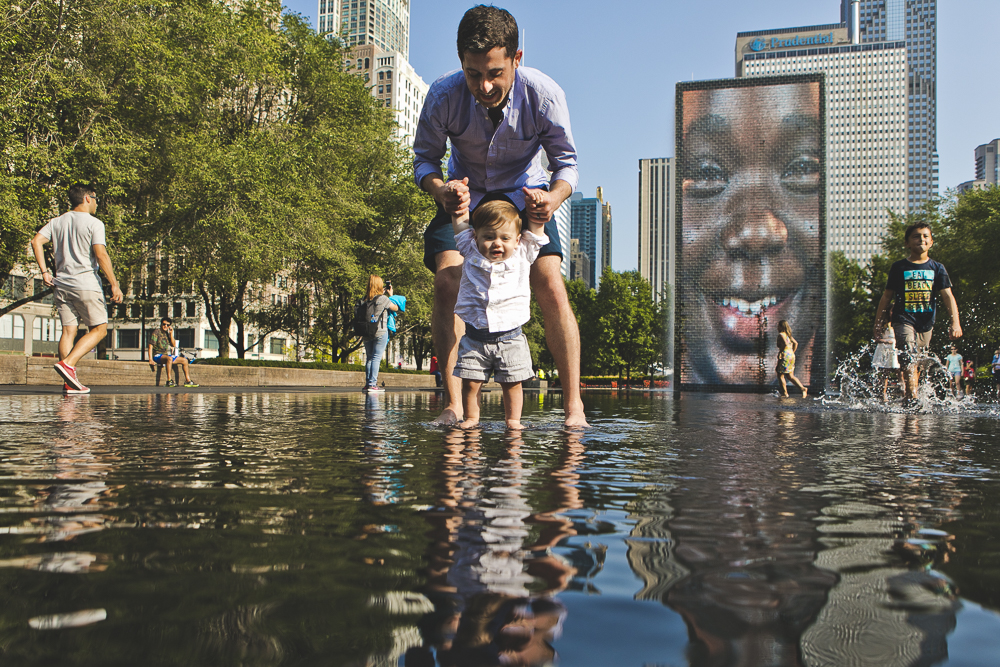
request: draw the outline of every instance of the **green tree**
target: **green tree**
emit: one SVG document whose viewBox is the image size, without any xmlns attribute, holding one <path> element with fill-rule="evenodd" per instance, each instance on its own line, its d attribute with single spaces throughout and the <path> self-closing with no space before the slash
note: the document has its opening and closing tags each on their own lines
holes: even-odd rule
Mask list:
<svg viewBox="0 0 1000 667">
<path fill-rule="evenodd" d="M 595 352 L 601 366 L 631 380 L 633 371 L 645 369 L 663 361 L 665 352 L 664 345 L 665 325 L 661 308 L 653 301 L 650 285 L 637 271 L 618 273 L 609 268 L 604 271 L 594 304 L 593 312 L 596 320 L 598 347 Z"/>
</svg>

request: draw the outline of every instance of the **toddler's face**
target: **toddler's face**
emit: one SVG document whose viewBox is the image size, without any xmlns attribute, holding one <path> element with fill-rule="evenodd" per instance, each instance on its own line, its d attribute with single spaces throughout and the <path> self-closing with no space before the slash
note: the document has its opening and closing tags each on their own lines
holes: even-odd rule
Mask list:
<svg viewBox="0 0 1000 667">
<path fill-rule="evenodd" d="M 493 263 L 501 262 L 510 258 L 518 246 L 520 239 L 515 223 L 511 222 L 499 227 L 485 227 L 475 232 L 477 246 L 481 254 Z"/>
</svg>

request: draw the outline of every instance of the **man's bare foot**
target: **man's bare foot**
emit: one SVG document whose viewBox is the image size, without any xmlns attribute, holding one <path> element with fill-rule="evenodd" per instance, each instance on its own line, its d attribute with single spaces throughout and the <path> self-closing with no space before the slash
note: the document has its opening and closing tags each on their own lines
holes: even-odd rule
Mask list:
<svg viewBox="0 0 1000 667">
<path fill-rule="evenodd" d="M 508 430 L 523 430 L 524 428 L 519 420 L 506 420 L 506 426 Z"/>
<path fill-rule="evenodd" d="M 461 421 L 461 417 L 451 408 L 446 408 L 438 418 L 431 422 L 431 425 L 438 426 L 451 426 Z"/>
<path fill-rule="evenodd" d="M 479 420 L 468 419 L 458 423 L 458 427 L 462 429 L 470 429 L 475 428 L 479 426 Z"/>
<path fill-rule="evenodd" d="M 807 399 L 808 391 L 807 389 L 803 389 L 802 392 L 802 397 Z"/>
<path fill-rule="evenodd" d="M 564 426 L 570 428 L 589 428 L 590 426 L 586 419 L 585 415 L 581 410 L 580 412 L 568 413 L 565 415 Z"/>
</svg>

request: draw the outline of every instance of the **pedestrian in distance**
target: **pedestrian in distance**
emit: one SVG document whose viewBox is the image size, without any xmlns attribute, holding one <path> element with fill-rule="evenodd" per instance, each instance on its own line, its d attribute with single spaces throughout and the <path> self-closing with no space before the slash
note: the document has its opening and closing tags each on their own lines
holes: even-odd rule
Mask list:
<svg viewBox="0 0 1000 667">
<path fill-rule="evenodd" d="M 91 391 L 77 378 L 76 365 L 80 359 L 106 337 L 108 316 L 102 282 L 99 271 L 103 272 L 111 288 L 111 302 L 122 303 L 123 295 L 114 273 L 107 247 L 105 225 L 94 216 L 99 202 L 93 186 L 77 183 L 69 188 L 70 211 L 49 221 L 32 239 L 31 246 L 46 286 L 53 288 L 54 303 L 62 324 L 62 334 L 59 343 L 59 360 L 53 368 L 64 379 L 64 391 L 69 394 L 83 394 Z M 43 248 L 49 242 L 53 243 L 54 272 L 48 270 Z M 80 325 L 88 329 L 87 333 L 74 343 Z"/>
<path fill-rule="evenodd" d="M 901 386 L 903 381 L 898 358 L 898 352 L 895 347 L 895 334 L 891 323 L 886 326 L 881 338 L 876 341 L 876 347 L 872 359 L 872 365 L 878 375 L 883 377 L 883 402 L 888 402 L 888 387 L 891 373 L 896 373 L 899 377 Z"/>
<path fill-rule="evenodd" d="M 177 365 L 183 372 L 185 379 L 184 387 L 195 388 L 200 386 L 192 381 L 189 370 L 189 363 L 186 357 L 174 353 L 177 346 L 172 334 L 172 319 L 163 317 L 160 324 L 160 328 L 153 331 L 147 347 L 147 355 L 151 369 L 155 370 L 158 364 L 165 367 L 167 379 L 166 387 L 173 387 L 177 385 L 173 378 L 173 366 Z"/>
<path fill-rule="evenodd" d="M 911 405 L 917 396 L 921 366 L 926 365 L 936 314 L 936 296 L 940 296 L 950 316 L 949 336 L 952 341 L 963 337 L 957 303 L 952 293 L 950 280 L 945 266 L 929 258 L 929 251 L 934 244 L 930 225 L 925 222 L 918 222 L 907 227 L 904 234 L 904 243 L 908 254 L 907 258 L 896 262 L 890 267 L 886 288 L 877 307 L 873 337 L 879 340 L 887 323 L 891 321 L 895 330 L 896 346 L 900 353 L 900 362 L 904 372 L 905 402 Z"/>
<path fill-rule="evenodd" d="M 991 372 L 995 389 L 995 395 L 997 399 L 1000 399 L 1000 347 L 998 347 L 991 361 Z"/>
<path fill-rule="evenodd" d="M 442 377 L 438 362 L 437 356 L 432 356 L 430 362 L 429 372 L 435 379 L 435 387 L 442 387 Z"/>
<path fill-rule="evenodd" d="M 454 311 L 465 324 L 465 333 L 460 342 L 453 376 L 461 378 L 464 419 L 459 425 L 463 428 L 473 428 L 479 424 L 481 386 L 493 376 L 502 387 L 506 426 L 510 429 L 522 429 L 520 419 L 523 406 L 522 383 L 534 377 L 530 350 L 521 326 L 530 320 L 530 268 L 548 239 L 544 234 L 544 222 L 528 220 L 529 229 L 522 230 L 522 216 L 514 204 L 504 198 L 481 203 L 472 216 L 471 228 L 468 213 L 452 216 L 457 249 L 464 259 L 462 279 Z"/>
<path fill-rule="evenodd" d="M 366 354 L 365 370 L 366 376 L 364 391 L 371 393 L 384 390 L 378 386 L 379 366 L 387 345 L 389 337 L 388 324 L 388 312 L 396 312 L 400 308 L 390 299 L 393 295 L 393 290 L 391 282 L 387 287 L 380 276 L 370 275 L 365 300 L 366 309 L 370 313 L 369 317 L 375 325 L 371 334 L 363 337 Z"/>
<path fill-rule="evenodd" d="M 778 335 L 777 346 L 779 351 L 777 359 L 776 370 L 781 387 L 782 397 L 788 397 L 786 378 L 796 385 L 802 393 L 802 397 L 806 398 L 808 393 L 807 389 L 794 374 L 796 358 L 795 353 L 798 348 L 798 343 L 792 335 L 791 329 L 787 320 L 780 320 L 778 326 Z"/>
<path fill-rule="evenodd" d="M 450 218 L 470 212 L 490 193 L 503 195 L 532 222 L 548 225 L 548 241 L 530 270 L 531 287 L 544 316 L 547 343 L 563 378 L 565 426 L 587 426 L 580 391 L 580 333 L 561 276 L 562 249 L 552 216 L 578 185 L 577 155 L 563 89 L 542 72 L 521 65 L 517 23 L 508 11 L 481 4 L 468 10 L 459 23 L 457 45 L 461 69 L 444 75 L 430 86 L 414 137 L 414 175 L 416 184 L 435 198 L 439 209 L 425 232 L 425 264 L 435 275 L 432 333 L 445 387 L 445 406 L 435 423 L 450 424 L 462 421 L 461 382 L 453 375 L 463 323 L 454 314 L 464 262 L 456 247 Z M 450 146 L 450 159 L 445 182 L 441 163 Z M 551 174 L 541 165 L 540 150 L 545 150 Z M 530 189 L 538 189 L 542 195 L 526 200 Z"/>
<path fill-rule="evenodd" d="M 950 346 L 950 354 L 946 356 L 947 371 L 949 379 L 949 385 L 955 397 L 961 397 L 962 392 L 961 381 L 963 370 L 963 356 L 959 354 L 956 345 Z"/>
<path fill-rule="evenodd" d="M 967 397 L 973 396 L 974 392 L 974 387 L 976 376 L 976 371 L 975 364 L 973 359 L 965 359 L 963 363 L 963 380 L 965 395 Z"/>
</svg>

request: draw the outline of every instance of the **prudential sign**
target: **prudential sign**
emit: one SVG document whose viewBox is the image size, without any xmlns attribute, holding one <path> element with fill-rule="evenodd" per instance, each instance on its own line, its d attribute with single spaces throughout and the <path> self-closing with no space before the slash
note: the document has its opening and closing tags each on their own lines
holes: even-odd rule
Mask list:
<svg viewBox="0 0 1000 667">
<path fill-rule="evenodd" d="M 750 43 L 750 49 L 755 52 L 784 48 L 790 48 L 830 44 L 834 44 L 834 32 L 811 35 L 804 37 L 797 35 L 791 38 L 785 38 L 773 37 L 769 39 L 762 38 L 758 38 Z"/>
</svg>

